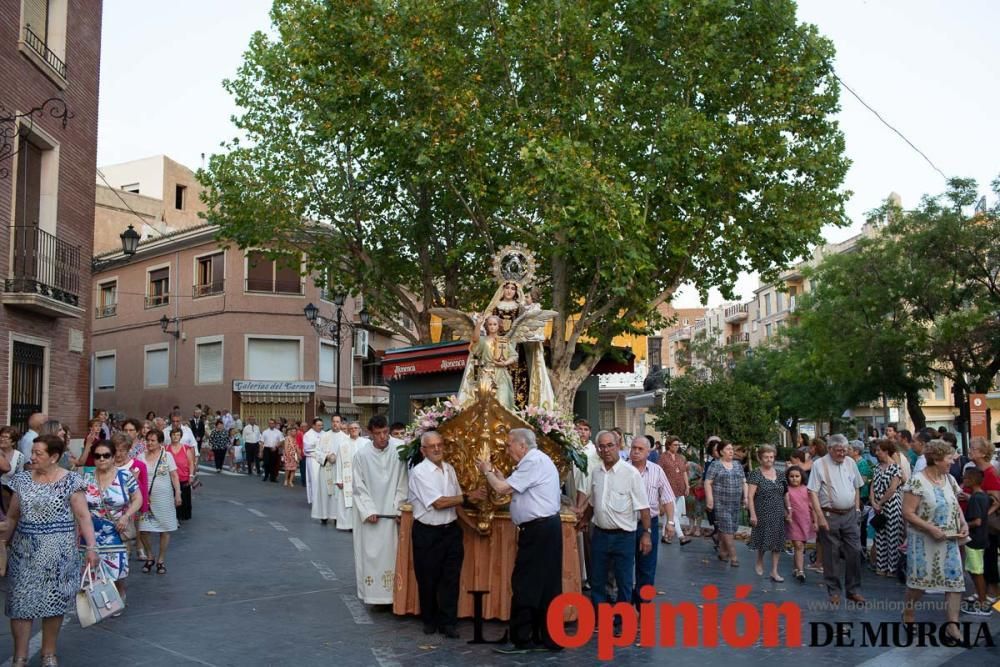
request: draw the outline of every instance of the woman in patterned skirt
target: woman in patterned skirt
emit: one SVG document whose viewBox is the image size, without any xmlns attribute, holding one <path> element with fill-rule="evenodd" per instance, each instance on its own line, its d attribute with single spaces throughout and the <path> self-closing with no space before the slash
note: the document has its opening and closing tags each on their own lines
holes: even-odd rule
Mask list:
<svg viewBox="0 0 1000 667">
<path fill-rule="evenodd" d="M 888 440 L 882 440 L 877 443 L 876 453 L 879 463 L 874 472 L 871 491 L 871 504 L 874 511 L 885 517 L 885 524 L 875 533 L 875 567 L 877 576 L 894 577 L 899 561 L 899 548 L 902 543 L 904 532 L 901 505 L 901 493 L 900 488 L 903 483 L 901 470 L 892 457 L 896 451 L 894 443 Z"/>
<path fill-rule="evenodd" d="M 33 441 L 31 456 L 32 470 L 15 475 L 11 480 L 13 495 L 8 516 L 8 527 L 0 548 L 11 538 L 8 557 L 8 588 L 5 607 L 14 641 L 13 667 L 23 667 L 28 661 L 28 646 L 34 619 L 42 619 L 42 636 L 41 649 L 43 666 L 57 665 L 56 645 L 63 618 L 81 583 L 81 565 L 77 549 L 77 528 L 85 544 L 86 562 L 94 568 L 100 563 L 91 517 L 84 495 L 85 482 L 77 473 L 59 468 L 59 462 L 65 450 L 65 442 L 54 435 L 41 435 Z"/>
<path fill-rule="evenodd" d="M 715 525 L 719 535 L 719 560 L 728 561 L 732 567 L 738 567 L 739 563 L 735 551 L 733 539 L 738 527 L 741 505 L 746 506 L 747 490 L 742 466 L 734 460 L 734 446 L 728 442 L 722 442 L 718 447 L 719 458 L 710 465 L 705 482 L 706 506 L 709 511 L 714 511 Z"/>
<path fill-rule="evenodd" d="M 170 533 L 177 530 L 178 524 L 176 509 L 182 502 L 179 480 L 175 461 L 163 446 L 164 436 L 162 431 L 153 429 L 147 436 L 147 443 L 144 459 L 149 475 L 149 497 L 150 511 L 145 514 L 140 523 L 140 534 L 146 550 L 147 558 L 142 569 L 146 574 L 152 570 L 154 562 L 149 533 L 159 533 L 159 554 L 155 561 L 157 574 L 166 574 L 165 556 L 170 540 Z"/>
<path fill-rule="evenodd" d="M 128 548 L 123 536 L 134 515 L 140 511 L 142 504 L 142 497 L 136 480 L 130 472 L 121 470 L 114 464 L 114 452 L 111 443 L 102 441 L 93 446 L 92 451 L 96 468 L 93 481 L 87 484 L 85 492 L 94 527 L 95 536 L 101 559 L 108 577 L 113 580 L 124 602 L 126 593 L 125 579 L 128 575 Z"/>
<path fill-rule="evenodd" d="M 758 576 L 763 575 L 764 557 L 765 551 L 771 551 L 771 569 L 770 578 L 775 582 L 780 583 L 784 581 L 778 571 L 779 557 L 785 546 L 785 495 L 786 485 L 784 475 L 775 469 L 776 449 L 770 445 L 763 445 L 758 448 L 757 456 L 761 466 L 752 471 L 747 479 L 750 522 L 752 529 L 748 547 L 757 551 L 755 570 Z"/>
</svg>

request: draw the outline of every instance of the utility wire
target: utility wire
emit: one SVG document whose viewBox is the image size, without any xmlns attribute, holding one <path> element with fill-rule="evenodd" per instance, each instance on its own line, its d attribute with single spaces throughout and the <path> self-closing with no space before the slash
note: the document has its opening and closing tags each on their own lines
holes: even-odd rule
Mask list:
<svg viewBox="0 0 1000 667">
<path fill-rule="evenodd" d="M 142 222 L 144 226 L 151 229 L 161 236 L 165 236 L 165 235 L 149 223 L 150 221 L 134 210 L 127 201 L 123 198 L 118 189 L 111 185 L 102 172 L 97 168 L 96 173 L 110 190 L 111 190 L 127 209 L 130 212 L 138 219 Z"/>
<path fill-rule="evenodd" d="M 948 176 L 930 160 L 928 156 L 915 145 L 895 127 L 888 122 L 882 115 L 862 99 L 859 94 L 849 86 L 834 72 L 835 79 L 862 104 L 866 108 L 870 111 L 887 127 L 901 138 L 915 151 L 936 171 L 946 180 L 948 180 Z"/>
</svg>

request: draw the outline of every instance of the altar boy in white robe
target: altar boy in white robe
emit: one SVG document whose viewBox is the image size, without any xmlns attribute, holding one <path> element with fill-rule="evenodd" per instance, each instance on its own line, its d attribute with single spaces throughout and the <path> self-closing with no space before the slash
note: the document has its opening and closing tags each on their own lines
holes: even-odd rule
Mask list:
<svg viewBox="0 0 1000 667">
<path fill-rule="evenodd" d="M 341 433 L 336 441 L 336 451 L 337 459 L 335 477 L 337 493 L 335 504 L 336 529 L 348 531 L 353 529 L 353 458 L 362 446 L 370 444 L 370 440 L 360 437 L 360 424 L 354 421 L 348 425 L 346 436 Z"/>
<path fill-rule="evenodd" d="M 388 423 L 383 415 L 375 415 L 369 420 L 368 429 L 371 436 L 371 445 L 362 446 L 353 459 L 353 490 L 354 524 L 353 539 L 358 597 L 367 604 L 391 604 L 393 600 L 396 552 L 398 543 L 398 519 L 401 507 L 408 495 L 407 465 L 398 457 L 397 447 L 402 442 L 390 438 Z"/>
<path fill-rule="evenodd" d="M 337 458 L 336 451 L 336 440 L 338 436 L 343 438 L 345 434 L 324 431 L 310 454 L 316 469 L 314 477 L 313 500 L 311 507 L 311 518 L 320 520 L 323 525 L 327 524 L 329 519 L 335 518 L 336 510 L 337 486 L 335 482 Z"/>
</svg>

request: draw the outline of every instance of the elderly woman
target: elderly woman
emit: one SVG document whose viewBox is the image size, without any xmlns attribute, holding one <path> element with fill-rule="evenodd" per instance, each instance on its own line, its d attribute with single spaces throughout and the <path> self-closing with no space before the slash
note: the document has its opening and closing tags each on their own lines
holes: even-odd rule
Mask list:
<svg viewBox="0 0 1000 667">
<path fill-rule="evenodd" d="M 24 458 L 21 452 L 14 446 L 20 436 L 15 429 L 9 426 L 2 426 L 0 430 L 0 470 L 2 474 L 0 478 L 0 519 L 3 516 L 9 506 L 12 493 L 10 482 L 14 475 L 22 471 L 24 467 Z M 5 464 L 7 469 L 3 470 Z"/>
<path fill-rule="evenodd" d="M 137 481 L 131 472 L 122 470 L 115 465 L 115 452 L 111 443 L 102 441 L 92 447 L 95 464 L 94 480 L 87 484 L 85 494 L 94 528 L 95 538 L 106 573 L 115 583 L 124 602 L 126 591 L 125 579 L 129 573 L 128 548 L 125 537 L 133 521 L 133 517 L 141 510 L 142 498 Z"/>
<path fill-rule="evenodd" d="M 114 449 L 115 454 L 114 463 L 119 470 L 131 474 L 138 484 L 142 502 L 139 512 L 133 515 L 132 527 L 126 530 L 122 536 L 126 543 L 126 547 L 131 550 L 133 543 L 137 543 L 138 527 L 141 515 L 149 510 L 148 488 L 148 476 L 144 461 L 129 456 L 132 445 L 131 441 L 125 433 L 117 433 L 112 435 L 110 442 Z M 144 551 L 139 550 L 138 559 L 145 561 L 146 559 Z"/>
<path fill-rule="evenodd" d="M 970 441 L 969 456 L 973 465 L 983 473 L 982 489 L 990 496 L 991 502 L 989 509 L 989 516 L 1000 511 L 1000 476 L 992 463 L 995 452 L 994 446 L 986 438 L 976 437 Z M 988 540 L 984 555 L 984 576 L 987 587 L 988 603 L 993 604 L 1000 596 L 1000 573 L 998 573 L 998 553 L 1000 553 L 1000 535 L 990 529 L 988 533 Z M 963 501 L 967 500 L 969 489 L 965 489 L 960 497 Z"/>
<path fill-rule="evenodd" d="M 884 516 L 882 527 L 876 530 L 874 547 L 875 551 L 874 564 L 876 575 L 894 578 L 899 560 L 899 548 L 903 540 L 903 526 L 900 488 L 903 484 L 902 473 L 894 458 L 897 448 L 893 442 L 885 439 L 878 441 L 876 452 L 879 463 L 873 474 L 871 493 L 871 505 L 877 516 Z"/>
<path fill-rule="evenodd" d="M 150 511 L 144 514 L 140 522 L 140 538 L 147 556 L 142 569 L 146 574 L 151 571 L 155 562 L 157 574 L 166 574 L 165 557 L 172 532 L 177 530 L 178 524 L 176 509 L 182 502 L 180 486 L 176 464 L 173 457 L 164 448 L 164 433 L 159 430 L 152 430 L 147 437 L 147 445 L 143 460 L 147 468 L 149 479 L 149 499 Z M 159 556 L 154 560 L 150 539 L 150 533 L 159 533 Z"/>
<path fill-rule="evenodd" d="M 31 454 L 32 471 L 16 474 L 11 481 L 13 492 L 4 544 L 11 535 L 8 559 L 8 585 L 5 612 L 9 618 L 14 642 L 13 667 L 27 665 L 29 640 L 34 619 L 42 619 L 41 665 L 46 666 L 57 665 L 56 646 L 63 618 L 80 585 L 81 566 L 77 548 L 77 530 L 85 546 L 86 562 L 93 567 L 99 566 L 99 560 L 93 525 L 84 494 L 85 483 L 79 474 L 59 468 L 59 461 L 65 450 L 65 442 L 51 433 L 34 439 Z"/>
<path fill-rule="evenodd" d="M 750 522 L 752 529 L 748 547 L 757 551 L 755 570 L 758 576 L 763 576 L 764 554 L 768 550 L 771 554 L 771 566 L 770 577 L 772 581 L 779 583 L 784 581 L 778 571 L 779 557 L 785 546 L 785 497 L 786 485 L 784 474 L 775 469 L 776 449 L 770 445 L 762 445 L 758 447 L 757 456 L 760 467 L 751 471 L 747 481 Z"/>
<path fill-rule="evenodd" d="M 738 567 L 739 563 L 734 549 L 734 535 L 738 529 L 741 506 L 747 506 L 747 487 L 742 466 L 734 460 L 734 448 L 732 443 L 723 441 L 718 448 L 719 458 L 709 467 L 705 482 L 706 504 L 707 509 L 714 512 L 715 525 L 719 534 L 719 560 L 728 561 L 732 567 Z"/>
<path fill-rule="evenodd" d="M 953 640 L 962 641 L 958 624 L 960 611 L 961 595 L 965 588 L 959 544 L 968 534 L 968 526 L 958 503 L 959 488 L 949 472 L 953 454 L 950 446 L 942 440 L 932 440 L 924 449 L 927 467 L 910 478 L 904 486 L 902 514 L 908 526 L 907 588 L 904 600 L 903 623 L 914 623 L 914 606 L 926 590 L 945 591 L 947 627 L 945 631 Z"/>
<path fill-rule="evenodd" d="M 667 447 L 658 460 L 658 464 L 664 472 L 675 496 L 673 522 L 665 522 L 661 541 L 670 545 L 674 531 L 680 538 L 680 545 L 686 545 L 692 538 L 685 536 L 681 524 L 681 517 L 686 514 L 686 497 L 690 492 L 687 460 L 680 450 L 680 440 L 675 435 L 667 438 Z M 688 525 L 690 533 L 693 521 Z"/>
</svg>

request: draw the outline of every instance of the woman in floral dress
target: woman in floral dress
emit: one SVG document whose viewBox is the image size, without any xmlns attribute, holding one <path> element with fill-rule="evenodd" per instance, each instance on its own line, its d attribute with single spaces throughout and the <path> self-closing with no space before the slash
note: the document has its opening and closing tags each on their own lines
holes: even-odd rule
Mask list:
<svg viewBox="0 0 1000 667">
<path fill-rule="evenodd" d="M 114 452 L 110 443 L 102 441 L 91 447 L 96 469 L 93 479 L 88 482 L 85 493 L 93 524 L 99 554 L 108 577 L 114 581 L 124 601 L 126 592 L 125 579 L 129 574 L 128 547 L 122 536 L 134 517 L 141 509 L 142 497 L 136 480 L 130 472 L 120 470 L 114 463 Z"/>
<path fill-rule="evenodd" d="M 927 467 L 910 478 L 903 488 L 904 493 L 902 513 L 908 527 L 907 586 L 903 617 L 905 623 L 914 623 L 914 605 L 927 590 L 945 591 L 946 613 L 948 624 L 946 631 L 951 638 L 961 639 L 958 626 L 962 591 L 966 589 L 958 543 L 968 535 L 968 526 L 958 503 L 957 495 L 960 491 L 949 471 L 954 456 L 952 448 L 945 441 L 935 440 L 926 445 L 924 451 Z"/>
</svg>

